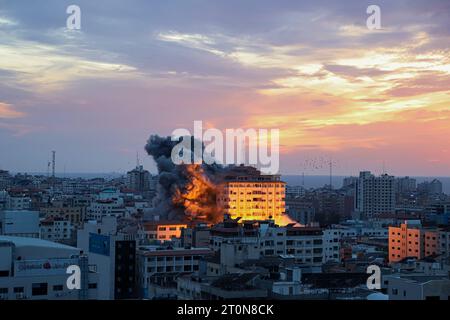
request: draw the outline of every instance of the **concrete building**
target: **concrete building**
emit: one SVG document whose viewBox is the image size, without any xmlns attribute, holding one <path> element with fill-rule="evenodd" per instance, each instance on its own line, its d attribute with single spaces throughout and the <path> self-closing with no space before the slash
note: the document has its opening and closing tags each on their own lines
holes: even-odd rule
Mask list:
<svg viewBox="0 0 450 320">
<path fill-rule="evenodd" d="M 387 292 L 389 296 L 389 300 L 448 300 L 450 296 L 450 281 L 448 276 L 434 276 L 419 274 L 412 274 L 408 275 L 404 274 L 396 274 L 384 277 L 383 280 L 387 285 Z"/>
<path fill-rule="evenodd" d="M 151 175 L 149 171 L 145 170 L 144 170 L 142 165 L 137 165 L 136 168 L 128 172 L 127 171 L 126 183 L 127 187 L 132 190 L 142 192 L 151 190 L 150 189 L 150 183 Z"/>
<path fill-rule="evenodd" d="M 292 186 L 286 185 L 286 198 L 292 198 L 301 197 L 305 195 L 306 194 L 306 190 L 304 187 L 300 186 Z"/>
<path fill-rule="evenodd" d="M 65 220 L 61 218 L 48 218 L 40 221 L 40 238 L 44 240 L 59 242 L 69 242 L 72 238 L 74 229 L 70 221 Z"/>
<path fill-rule="evenodd" d="M 182 233 L 182 229 L 188 228 L 188 224 L 184 222 L 174 221 L 153 221 L 151 222 L 145 222 L 143 225 L 143 229 L 142 231 L 145 235 L 143 238 L 150 241 L 155 240 L 162 241 L 160 242 L 170 241 L 175 238 L 180 238 Z"/>
<path fill-rule="evenodd" d="M 98 298 L 102 300 L 119 299 L 130 299 L 136 297 L 136 241 L 130 239 L 124 234 L 117 233 L 117 218 L 110 216 L 103 217 L 101 221 L 90 221 L 84 224 L 83 228 L 77 231 L 77 246 L 82 249 L 88 256 L 89 264 L 93 266 L 99 275 L 98 290 Z"/>
<path fill-rule="evenodd" d="M 79 249 L 44 240 L 19 237 L 10 237 L 0 236 L 0 299 L 19 300 L 27 299 L 34 300 L 70 300 L 97 299 L 97 286 L 98 274 L 89 270 L 87 258 Z M 81 290 L 69 289 L 66 284 L 68 279 L 67 268 L 72 265 L 80 266 L 81 274 Z"/>
<path fill-rule="evenodd" d="M 395 213 L 395 178 L 386 174 L 377 177 L 368 172 L 361 172 L 358 181 L 356 197 L 356 206 L 355 210 L 359 212 L 363 217 L 371 218 L 379 214 L 388 213 Z"/>
<path fill-rule="evenodd" d="M 254 167 L 240 166 L 235 168 L 232 172 L 228 172 L 224 178 L 224 183 L 222 191 L 217 200 L 219 205 L 224 208 L 225 213 L 230 215 L 233 218 L 241 218 L 245 220 L 261 220 L 274 219 L 276 222 L 281 221 L 282 217 L 285 213 L 285 183 L 281 181 L 279 176 L 273 175 L 264 175 Z"/>
<path fill-rule="evenodd" d="M 39 212 L 35 211 L 21 210 L 5 210 L 0 212 L 0 235 L 22 237 L 40 238 L 39 217 Z"/>
<path fill-rule="evenodd" d="M 66 206 L 62 205 L 59 206 L 44 207 L 40 209 L 41 214 L 47 219 L 62 219 L 70 222 L 74 226 L 80 226 L 85 219 L 86 215 L 86 206 Z"/>
<path fill-rule="evenodd" d="M 286 211 L 289 216 L 296 221 L 303 225 L 308 225 L 315 221 L 315 208 L 311 203 L 306 201 L 301 198 L 286 198 Z"/>
<path fill-rule="evenodd" d="M 8 210 L 27 210 L 31 209 L 32 201 L 32 200 L 29 196 L 21 195 L 9 195 L 9 197 L 7 197 L 6 208 Z"/>
<path fill-rule="evenodd" d="M 402 194 L 415 192 L 417 187 L 416 181 L 417 180 L 409 177 L 403 177 L 401 178 L 396 178 L 395 181 L 395 188 L 396 192 Z"/>
<path fill-rule="evenodd" d="M 211 230 L 211 245 L 213 249 L 221 254 L 228 254 L 227 258 L 221 259 L 231 264 L 235 264 L 250 259 L 257 259 L 261 257 L 266 257 L 282 255 L 292 255 L 299 262 L 314 265 L 320 265 L 330 260 L 335 261 L 339 261 L 339 234 L 334 230 L 324 230 L 320 228 L 304 227 L 294 227 L 292 226 L 280 227 L 268 221 L 250 221 L 239 224 L 237 221 L 229 220 L 215 226 Z"/>
<path fill-rule="evenodd" d="M 441 254 L 439 242 L 440 232 L 435 229 L 428 229 L 422 228 L 420 221 L 412 220 L 403 222 L 399 227 L 389 227 L 389 262 L 391 263 L 399 261 L 409 257 L 415 257 L 419 259 L 429 256 Z"/>
<path fill-rule="evenodd" d="M 438 195 L 438 194 L 442 194 L 443 189 L 442 182 L 437 179 L 433 179 L 432 181 L 426 181 L 419 184 L 418 183 L 417 189 L 419 192 L 423 192 L 424 193 Z"/>
<path fill-rule="evenodd" d="M 104 217 L 108 216 L 119 217 L 123 217 L 125 214 L 125 207 L 124 202 L 122 198 L 112 198 L 110 199 L 98 199 L 92 203 L 87 209 L 86 219 L 91 220 L 100 220 Z"/>
<path fill-rule="evenodd" d="M 141 289 L 141 296 L 145 298 L 153 298 L 157 296 L 161 296 L 156 289 L 163 283 L 165 288 L 173 288 L 169 292 L 174 295 L 176 290 L 176 279 L 180 276 L 197 272 L 200 270 L 200 260 L 212 255 L 213 251 L 208 248 L 175 248 L 156 246 L 140 246 L 137 254 L 138 276 L 138 282 Z M 166 295 L 170 294 L 166 292 Z"/>
<path fill-rule="evenodd" d="M 13 178 L 9 173 L 9 172 L 4 170 L 0 170 L 0 191 L 5 190 L 12 185 L 12 182 Z"/>
<path fill-rule="evenodd" d="M 206 224 L 198 224 L 193 226 L 188 227 L 181 230 L 181 239 L 183 247 L 209 247 L 210 243 L 210 227 Z"/>
</svg>

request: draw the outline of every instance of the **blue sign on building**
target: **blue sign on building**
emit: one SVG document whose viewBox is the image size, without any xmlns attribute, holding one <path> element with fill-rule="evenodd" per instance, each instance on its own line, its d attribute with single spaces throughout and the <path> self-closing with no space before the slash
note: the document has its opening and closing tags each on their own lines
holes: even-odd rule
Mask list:
<svg viewBox="0 0 450 320">
<path fill-rule="evenodd" d="M 110 237 L 105 235 L 90 233 L 89 236 L 89 250 L 90 252 L 102 255 L 109 256 L 110 254 Z"/>
</svg>

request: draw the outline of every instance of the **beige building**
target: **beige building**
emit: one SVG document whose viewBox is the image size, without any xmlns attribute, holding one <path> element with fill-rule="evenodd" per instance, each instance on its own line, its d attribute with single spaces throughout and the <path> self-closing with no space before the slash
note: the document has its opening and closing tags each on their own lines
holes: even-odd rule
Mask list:
<svg viewBox="0 0 450 320">
<path fill-rule="evenodd" d="M 225 182 L 223 186 L 222 192 L 218 199 L 219 205 L 224 208 L 224 212 L 234 219 L 239 217 L 243 220 L 262 220 L 273 219 L 278 222 L 285 213 L 285 188 L 286 184 L 280 180 L 280 176 L 274 175 L 264 175 L 255 168 L 242 166 L 235 169 L 230 173 L 224 177 Z"/>
<path fill-rule="evenodd" d="M 186 223 L 174 221 L 156 221 L 154 222 L 149 222 L 145 223 L 143 227 L 146 239 L 149 240 L 158 240 L 163 242 L 170 241 L 174 238 L 180 238 L 182 233 L 182 229 L 187 228 L 188 224 Z"/>
<path fill-rule="evenodd" d="M 51 219 L 60 218 L 64 220 L 69 221 L 73 226 L 77 226 L 81 225 L 85 218 L 86 214 L 86 207 L 76 207 L 68 206 L 66 207 L 49 207 L 40 209 L 42 215 L 43 214 L 45 219 Z"/>
</svg>

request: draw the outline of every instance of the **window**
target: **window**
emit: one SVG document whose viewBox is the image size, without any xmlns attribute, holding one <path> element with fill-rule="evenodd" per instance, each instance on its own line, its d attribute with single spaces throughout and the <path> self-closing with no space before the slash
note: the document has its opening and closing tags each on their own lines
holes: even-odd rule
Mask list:
<svg viewBox="0 0 450 320">
<path fill-rule="evenodd" d="M 15 292 L 13 293 L 24 293 L 24 287 L 14 287 L 13 291 Z"/>
<path fill-rule="evenodd" d="M 53 291 L 63 291 L 63 285 L 54 285 L 53 287 Z"/>
<path fill-rule="evenodd" d="M 0 288 L 0 294 L 8 294 L 8 288 Z"/>
<path fill-rule="evenodd" d="M 48 284 L 46 283 L 33 283 L 32 286 L 32 295 L 35 296 L 40 296 L 47 295 L 48 293 Z"/>
<path fill-rule="evenodd" d="M 97 283 L 89 283 L 88 286 L 89 289 L 97 289 Z"/>
</svg>

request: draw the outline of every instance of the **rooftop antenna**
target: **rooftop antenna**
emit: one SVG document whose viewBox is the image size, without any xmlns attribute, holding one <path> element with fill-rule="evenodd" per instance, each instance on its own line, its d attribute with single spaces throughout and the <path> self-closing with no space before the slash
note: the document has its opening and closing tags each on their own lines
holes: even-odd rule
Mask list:
<svg viewBox="0 0 450 320">
<path fill-rule="evenodd" d="M 56 160 L 56 151 L 52 151 L 52 177 L 54 180 L 55 176 L 55 172 Z"/>
<path fill-rule="evenodd" d="M 383 162 L 382 167 L 383 175 L 386 174 L 385 163 L 384 159 Z"/>
<path fill-rule="evenodd" d="M 136 167 L 139 168 L 140 164 L 139 153 L 140 152 L 136 151 Z"/>
<path fill-rule="evenodd" d="M 51 177 L 50 176 L 50 171 L 51 163 L 49 160 L 47 163 L 47 178 Z"/>
</svg>

